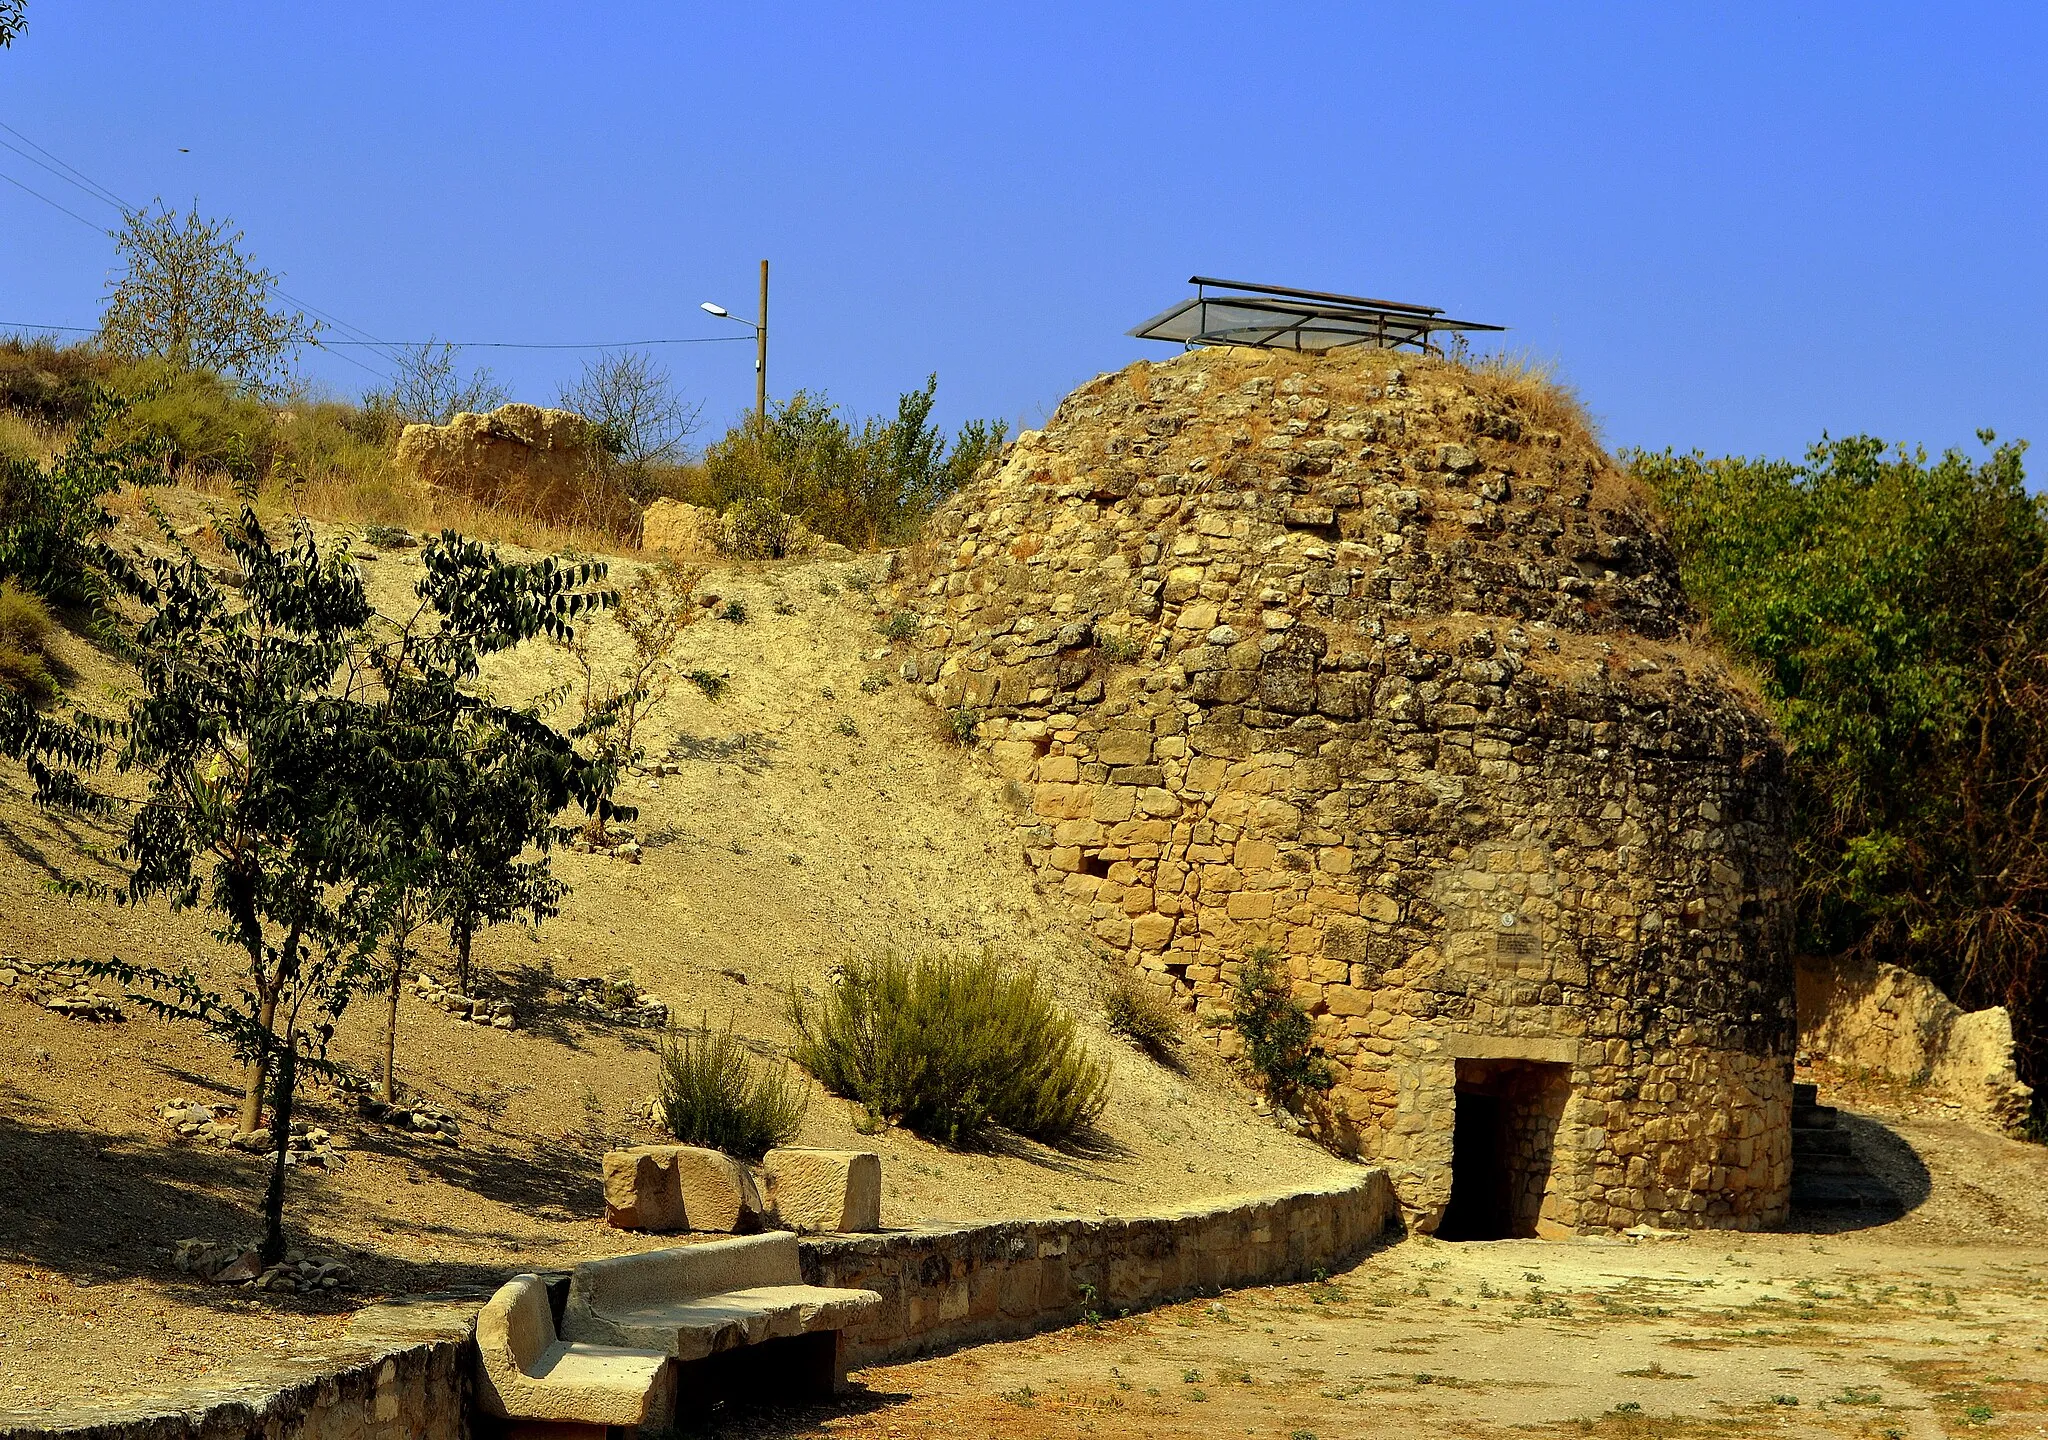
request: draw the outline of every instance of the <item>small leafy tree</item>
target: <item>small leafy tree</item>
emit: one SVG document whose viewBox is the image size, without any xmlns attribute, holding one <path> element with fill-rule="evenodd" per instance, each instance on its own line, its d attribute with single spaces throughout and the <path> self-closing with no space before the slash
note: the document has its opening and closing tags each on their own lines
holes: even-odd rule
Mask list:
<svg viewBox="0 0 2048 1440">
<path fill-rule="evenodd" d="M 1311 1020 L 1294 996 L 1284 967 L 1275 951 L 1263 946 L 1253 949 L 1240 965 L 1231 994 L 1231 1020 L 1243 1042 L 1246 1060 L 1262 1080 L 1271 1099 L 1292 1109 L 1309 1093 L 1330 1090 L 1335 1078 L 1328 1062 L 1315 1050 Z"/>
<path fill-rule="evenodd" d="M 678 673 L 672 660 L 685 631 L 705 613 L 695 594 L 703 572 L 665 559 L 647 568 L 620 593 L 614 615 L 628 639 L 629 651 L 624 666 L 610 667 L 592 648 L 588 631 L 564 644 L 581 673 L 581 712 L 600 750 L 621 766 L 640 760 L 639 728 L 672 691 Z"/>
<path fill-rule="evenodd" d="M 483 545 L 446 532 L 426 546 L 414 613 L 372 640 L 355 668 L 364 678 L 350 688 L 369 709 L 384 764 L 410 781 L 376 886 L 386 923 L 389 994 L 383 1086 L 385 1100 L 395 1099 L 398 1001 L 419 931 L 446 924 L 459 947 L 461 984 L 467 989 L 470 945 L 479 926 L 526 915 L 536 922 L 555 913 L 562 888 L 550 872 L 549 851 L 559 835 L 554 818 L 573 802 L 606 816 L 617 764 L 605 752 L 586 758 L 574 740 L 545 724 L 537 706 L 513 707 L 495 701 L 476 685 L 483 658 L 542 635 L 573 644 L 573 621 L 616 600 L 612 593 L 587 588 L 604 574 L 601 565 L 508 562 Z"/>
<path fill-rule="evenodd" d="M 520 734 L 559 809 L 573 801 L 604 814 L 613 771 L 604 760 L 587 760 L 530 714 L 497 705 L 472 684 L 482 657 L 542 634 L 566 639 L 573 619 L 608 602 L 596 565 L 510 564 L 477 544 L 447 534 L 425 551 L 420 611 L 394 634 L 379 630 L 346 545 L 323 551 L 302 523 L 277 545 L 249 510 L 222 535 L 241 576 L 232 589 L 192 555 L 156 562 L 138 589 L 150 612 L 137 637 L 139 689 L 122 722 L 0 726 L 11 751 L 53 775 L 48 800 L 110 811 L 114 803 L 78 777 L 105 758 L 148 777 L 119 852 L 131 873 L 116 898 L 130 904 L 160 897 L 176 910 L 203 906 L 218 916 L 217 936 L 245 957 L 240 985 L 224 998 L 189 970 L 173 973 L 118 961 L 81 962 L 81 969 L 121 979 L 136 1000 L 167 1017 L 197 1022 L 228 1041 L 247 1067 L 241 1129 L 258 1128 L 266 1078 L 274 1072 L 271 1182 L 266 1198 L 265 1261 L 283 1253 L 282 1184 L 296 1073 L 302 1064 L 322 1065 L 331 1030 L 357 989 L 374 978 L 373 951 L 435 869 L 439 841 L 430 823 L 456 796 L 476 753 L 473 734 L 496 727 Z"/>
<path fill-rule="evenodd" d="M 299 346 L 316 340 L 321 327 L 302 313 L 275 304 L 277 275 L 257 265 L 243 249 L 244 235 L 225 218 L 202 218 L 195 206 L 182 218 L 164 206 L 129 212 L 115 242 L 126 272 L 111 283 L 101 321 L 101 342 L 110 354 L 129 360 L 160 358 L 181 371 L 210 371 L 258 387 L 278 378 Z"/>
<path fill-rule="evenodd" d="M 0 48 L 9 48 L 25 28 L 25 0 L 0 0 Z"/>
</svg>

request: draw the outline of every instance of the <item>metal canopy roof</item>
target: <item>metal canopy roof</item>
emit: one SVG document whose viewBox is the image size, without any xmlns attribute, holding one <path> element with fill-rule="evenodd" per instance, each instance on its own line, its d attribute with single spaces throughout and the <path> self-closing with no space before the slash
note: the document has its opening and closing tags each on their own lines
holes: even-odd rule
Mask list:
<svg viewBox="0 0 2048 1440">
<path fill-rule="evenodd" d="M 1377 299 L 1193 276 L 1197 294 L 1126 332 L 1135 337 L 1180 343 L 1187 346 L 1238 345 L 1312 352 L 1354 345 L 1389 349 L 1407 346 L 1426 352 L 1434 350 L 1429 337 L 1436 332 L 1501 331 L 1503 326 L 1446 318 L 1440 309 Z M 1210 294 L 1212 288 L 1235 293 Z"/>
</svg>

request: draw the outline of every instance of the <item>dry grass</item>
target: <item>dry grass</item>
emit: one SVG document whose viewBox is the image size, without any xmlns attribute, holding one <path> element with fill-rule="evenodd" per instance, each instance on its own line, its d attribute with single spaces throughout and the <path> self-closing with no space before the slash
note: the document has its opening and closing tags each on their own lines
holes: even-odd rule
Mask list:
<svg viewBox="0 0 2048 1440">
<path fill-rule="evenodd" d="M 426 535 L 449 528 L 478 539 L 552 553 L 568 552 L 631 555 L 639 553 L 637 538 L 621 535 L 617 529 L 562 521 L 531 511 L 483 504 L 452 493 L 427 487 L 396 475 L 387 466 L 369 474 L 339 468 L 289 483 L 269 482 L 258 492 L 257 509 L 263 515 L 295 515 L 339 525 L 387 525 Z M 239 494 L 230 478 L 219 474 L 185 476 L 185 483 L 202 494 L 231 499 Z"/>
<path fill-rule="evenodd" d="M 46 464 L 61 449 L 66 437 L 64 432 L 12 411 L 0 410 L 0 457 Z"/>
</svg>

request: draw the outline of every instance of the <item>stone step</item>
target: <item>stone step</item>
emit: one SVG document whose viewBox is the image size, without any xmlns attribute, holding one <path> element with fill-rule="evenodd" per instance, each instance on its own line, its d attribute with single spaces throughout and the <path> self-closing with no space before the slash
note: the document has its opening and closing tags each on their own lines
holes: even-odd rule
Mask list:
<svg viewBox="0 0 2048 1440">
<path fill-rule="evenodd" d="M 1795 1210 L 1826 1213 L 1854 1212 L 1895 1217 L 1904 1214 L 1904 1206 L 1886 1185 L 1870 1176 L 1803 1176 L 1795 1174 L 1791 1188 L 1791 1201 Z"/>
<path fill-rule="evenodd" d="M 1860 1177 L 1867 1176 L 1869 1172 L 1861 1160 L 1851 1153 L 1810 1155 L 1795 1152 L 1792 1163 L 1795 1180 L 1801 1176 L 1839 1176 Z"/>
<path fill-rule="evenodd" d="M 1838 1110 L 1831 1106 L 1810 1105 L 1793 1107 L 1790 1124 L 1796 1129 L 1812 1129 L 1833 1128 L 1839 1124 Z"/>
<path fill-rule="evenodd" d="M 1853 1153 L 1853 1147 L 1848 1132 L 1841 1130 L 1816 1130 L 1804 1132 L 1794 1129 L 1792 1139 L 1792 1152 L 1795 1159 L 1810 1155 L 1844 1155 Z"/>
<path fill-rule="evenodd" d="M 1811 1107 L 1817 1105 L 1817 1085 L 1809 1082 L 1795 1082 L 1793 1101 L 1795 1107 Z"/>
</svg>

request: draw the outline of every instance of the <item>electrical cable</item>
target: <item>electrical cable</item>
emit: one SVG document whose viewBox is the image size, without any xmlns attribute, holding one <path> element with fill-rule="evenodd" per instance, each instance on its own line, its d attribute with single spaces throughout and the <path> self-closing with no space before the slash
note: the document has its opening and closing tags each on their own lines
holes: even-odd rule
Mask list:
<svg viewBox="0 0 2048 1440">
<path fill-rule="evenodd" d="M 44 203 L 76 220 L 103 235 L 113 236 L 114 232 L 96 224 L 83 216 L 11 176 L 0 172 L 0 180 L 4 180 Z"/>
<path fill-rule="evenodd" d="M 109 188 L 94 180 L 4 121 L 0 121 L 0 127 L 77 179 L 74 183 L 79 183 L 126 214 L 133 213 L 136 208 L 124 200 Z"/>
<path fill-rule="evenodd" d="M 753 338 L 745 335 L 646 339 L 606 342 L 558 342 L 444 341 L 430 338 L 424 341 L 386 341 L 278 288 L 277 296 L 324 320 L 353 339 L 313 339 L 309 343 L 384 379 L 392 378 L 344 352 L 341 347 L 371 348 L 390 363 L 404 367 L 410 360 L 400 351 L 442 345 L 455 349 L 488 348 L 543 350 L 601 350 L 702 343 L 728 343 Z M 106 204 L 120 210 L 125 218 L 140 213 L 108 188 L 75 168 L 2 120 L 0 127 L 43 155 L 68 175 L 1 139 L 0 145 Z M 0 172 L 2 179 L 99 233 L 111 236 L 116 234 L 12 177 Z M 94 333 L 81 327 L 51 326 L 20 326 L 24 329 Z"/>
</svg>

